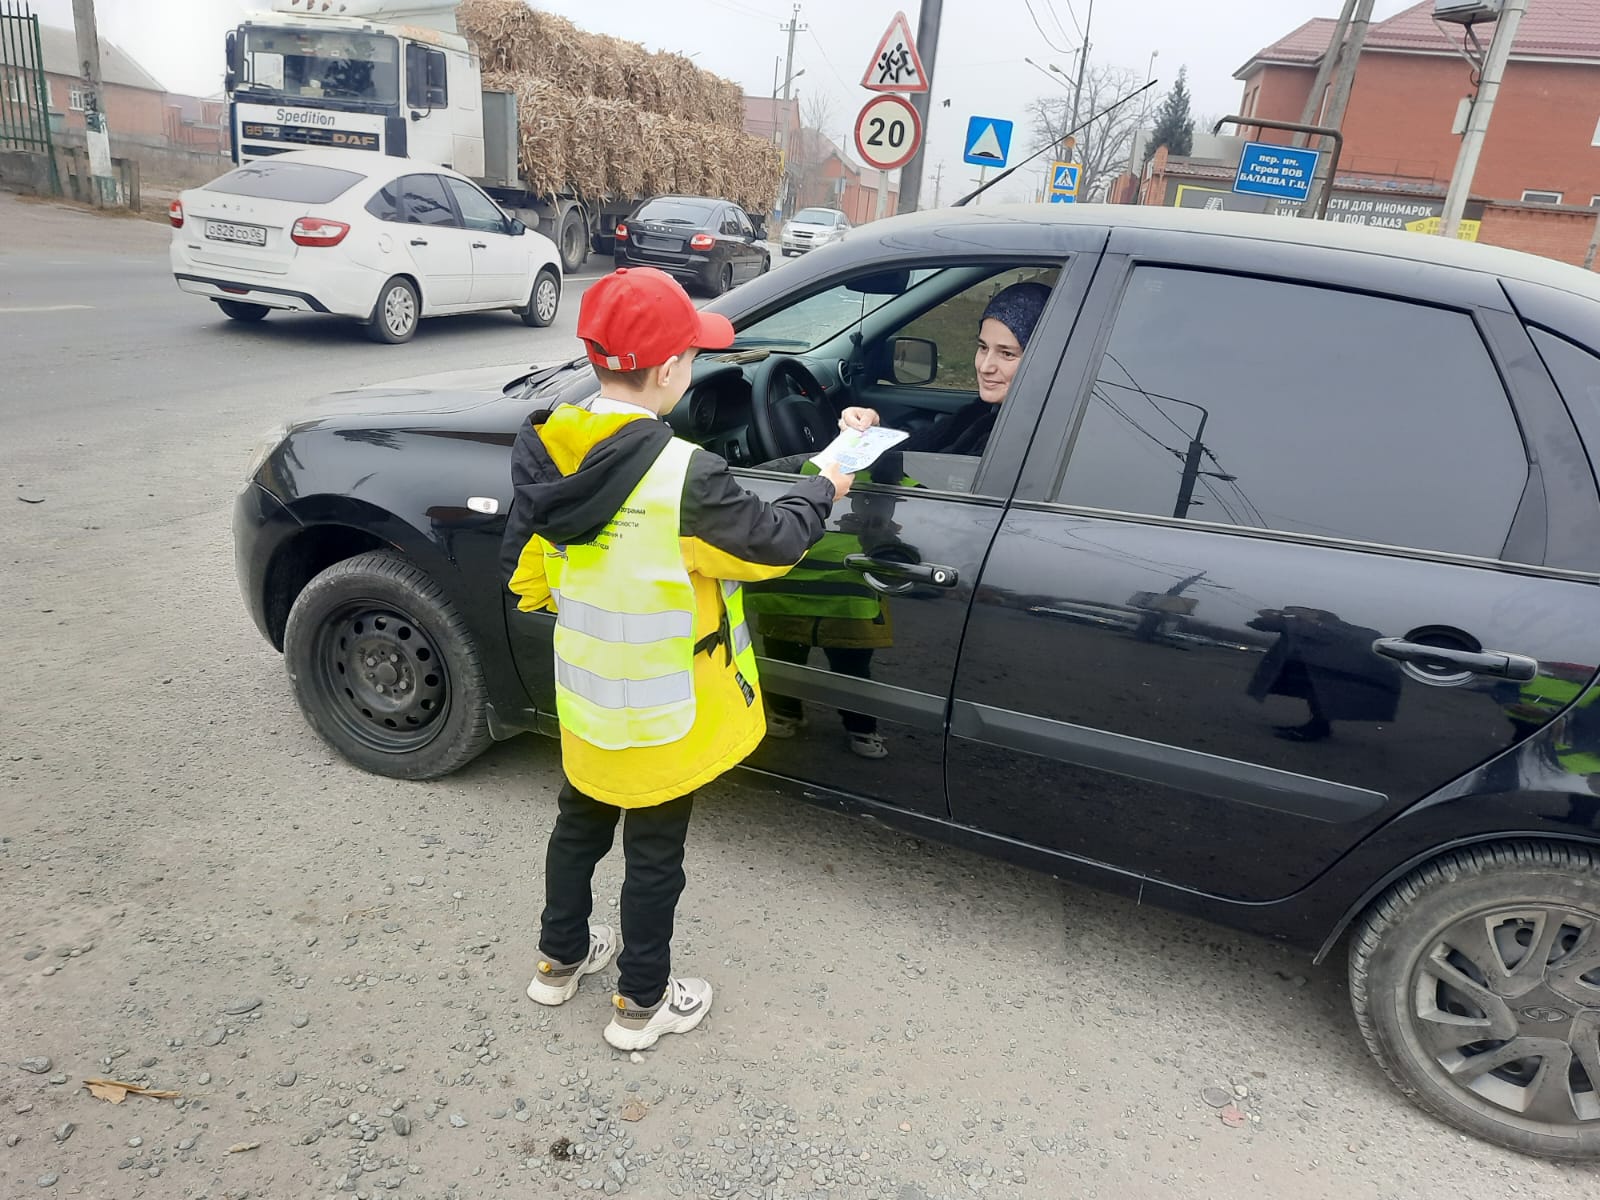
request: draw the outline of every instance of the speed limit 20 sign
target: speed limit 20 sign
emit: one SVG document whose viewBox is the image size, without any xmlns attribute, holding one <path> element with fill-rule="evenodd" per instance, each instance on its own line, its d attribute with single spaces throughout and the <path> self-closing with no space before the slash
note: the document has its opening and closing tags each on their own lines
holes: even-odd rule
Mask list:
<svg viewBox="0 0 1600 1200">
<path fill-rule="evenodd" d="M 857 119 L 854 133 L 856 147 L 861 158 L 868 165 L 884 171 L 897 169 L 909 162 L 919 148 L 922 138 L 921 120 L 916 110 L 908 100 L 898 95 L 886 94 L 875 97 L 864 106 Z"/>
</svg>

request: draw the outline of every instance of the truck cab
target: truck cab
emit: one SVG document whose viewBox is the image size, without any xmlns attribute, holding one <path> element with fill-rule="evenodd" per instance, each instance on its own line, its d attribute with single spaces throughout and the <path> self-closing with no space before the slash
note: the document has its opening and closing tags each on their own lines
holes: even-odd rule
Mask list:
<svg viewBox="0 0 1600 1200">
<path fill-rule="evenodd" d="M 454 2 L 415 0 L 344 0 L 335 13 L 321 12 L 312 0 L 272 0 L 270 11 L 253 14 L 226 37 L 226 77 L 234 162 L 241 163 L 289 150 L 323 145 L 364 150 L 440 164 L 477 179 L 484 175 L 484 127 L 480 66 L 467 40 L 455 31 Z"/>
</svg>

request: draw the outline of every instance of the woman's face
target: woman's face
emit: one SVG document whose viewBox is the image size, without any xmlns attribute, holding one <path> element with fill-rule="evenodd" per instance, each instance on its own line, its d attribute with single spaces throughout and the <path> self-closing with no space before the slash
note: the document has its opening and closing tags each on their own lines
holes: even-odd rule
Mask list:
<svg viewBox="0 0 1600 1200">
<path fill-rule="evenodd" d="M 978 381 L 979 397 L 985 404 L 1000 404 L 1005 398 L 1020 361 L 1022 348 L 1012 331 L 999 320 L 988 318 L 983 321 L 980 329 L 975 364 Z"/>
</svg>

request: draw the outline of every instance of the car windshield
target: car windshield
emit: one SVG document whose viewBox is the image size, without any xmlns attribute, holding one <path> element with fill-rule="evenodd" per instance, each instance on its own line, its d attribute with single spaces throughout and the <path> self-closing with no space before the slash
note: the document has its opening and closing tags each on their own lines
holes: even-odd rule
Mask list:
<svg viewBox="0 0 1600 1200">
<path fill-rule="evenodd" d="M 824 344 L 898 297 L 890 294 L 868 294 L 852 290 L 842 284 L 805 298 L 742 328 L 735 339 L 734 348 L 761 347 L 807 352 Z M 910 271 L 906 292 L 913 290 L 940 272 L 931 268 Z"/>
<path fill-rule="evenodd" d="M 245 29 L 243 43 L 245 74 L 242 88 L 268 91 L 275 96 L 304 101 L 329 100 L 365 102 L 382 105 L 398 105 L 399 95 L 398 44 L 394 38 L 373 34 L 302 29 L 276 29 L 251 27 Z"/>
<path fill-rule="evenodd" d="M 796 214 L 793 220 L 797 223 L 805 223 L 823 225 L 833 225 L 835 221 L 835 215 L 832 211 L 823 209 L 805 209 Z"/>
<path fill-rule="evenodd" d="M 364 178 L 358 173 L 324 166 L 273 159 L 267 159 L 241 167 L 207 184 L 203 190 L 227 194 L 308 204 L 324 204 L 334 200 Z"/>
<path fill-rule="evenodd" d="M 715 206 L 709 202 L 677 199 L 660 199 L 647 202 L 637 214 L 634 220 L 676 225 L 705 226 L 710 220 Z"/>
</svg>

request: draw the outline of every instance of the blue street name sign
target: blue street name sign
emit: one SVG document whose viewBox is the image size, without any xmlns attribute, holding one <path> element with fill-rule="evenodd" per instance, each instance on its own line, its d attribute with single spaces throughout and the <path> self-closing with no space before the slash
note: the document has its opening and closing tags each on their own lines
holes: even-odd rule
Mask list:
<svg viewBox="0 0 1600 1200">
<path fill-rule="evenodd" d="M 1251 142 L 1244 147 L 1233 188 L 1237 192 L 1293 201 L 1307 200 L 1320 155 L 1317 150 Z"/>
</svg>

